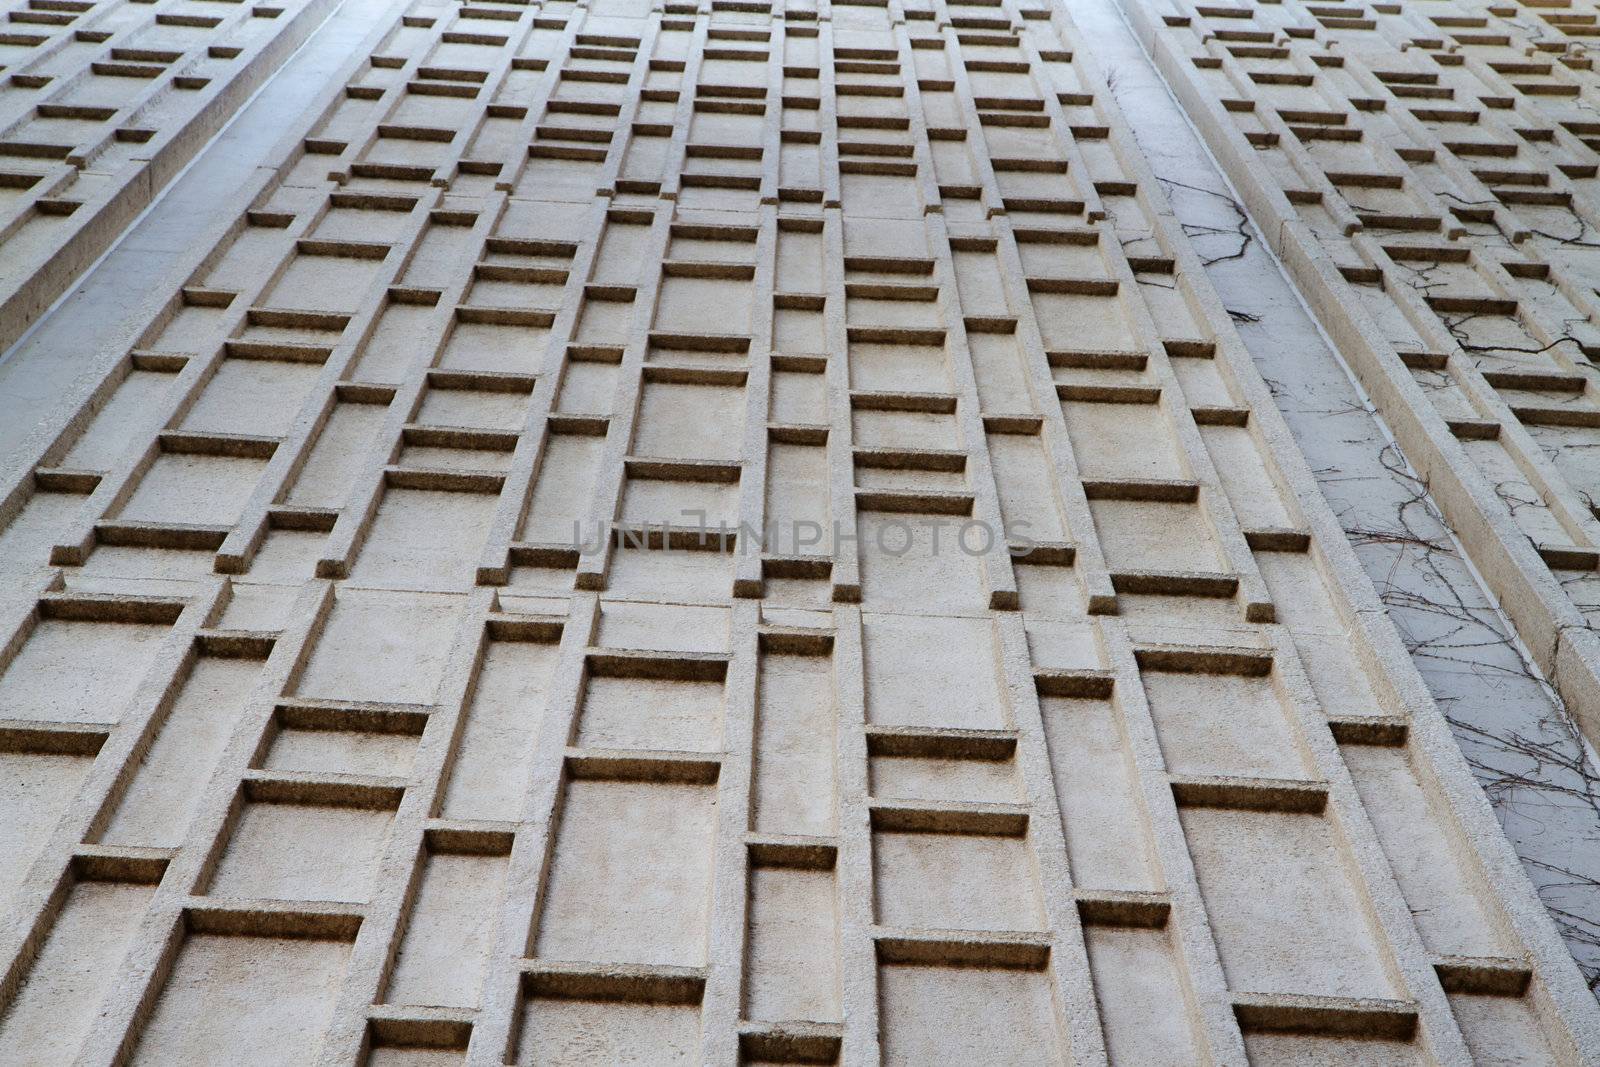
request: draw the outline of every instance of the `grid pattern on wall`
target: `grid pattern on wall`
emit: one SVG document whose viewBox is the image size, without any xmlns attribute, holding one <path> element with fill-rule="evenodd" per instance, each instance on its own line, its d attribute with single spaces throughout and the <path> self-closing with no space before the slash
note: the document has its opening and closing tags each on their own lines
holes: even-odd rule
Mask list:
<svg viewBox="0 0 1600 1067">
<path fill-rule="evenodd" d="M 1325 327 L 1330 331 L 1527 645 L 1592 740 L 1600 734 L 1600 644 L 1592 627 L 1600 601 L 1597 469 L 1590 456 L 1600 424 L 1591 360 L 1600 353 L 1595 227 L 1600 211 L 1600 127 L 1592 117 L 1597 88 L 1589 44 L 1600 31 L 1600 8 L 1571 0 L 1533 0 L 1521 3 L 1272 4 L 1219 7 L 1163 1 L 1129 7 L 1159 66 Z"/>
<path fill-rule="evenodd" d="M 113 241 L 322 20 L 333 5 L 326 0 L 247 3 L 234 0 L 20 0 L 4 7 L 5 30 L 0 33 L 0 342 L 8 348 Z"/>
<path fill-rule="evenodd" d="M 1065 8 L 1016 0 L 776 7 L 753 1 L 417 2 L 380 27 L 287 135 L 271 182 L 187 281 L 31 443 L 23 477 L 0 489 L 0 1056 L 27 1047 L 53 1063 L 1587 1063 L 1600 1047 L 1598 1011 L 1319 493 Z M 1234 74 L 1236 12 L 1169 17 L 1196 72 Z M 1565 270 L 1436 255 L 1440 274 L 1550 283 Z M 1259 78 L 1254 111 L 1209 92 L 1232 119 L 1267 113 L 1312 74 Z M 1434 208 L 1389 205 L 1360 224 L 1420 220 Z M 1353 250 L 1419 260 L 1351 230 Z"/>
</svg>

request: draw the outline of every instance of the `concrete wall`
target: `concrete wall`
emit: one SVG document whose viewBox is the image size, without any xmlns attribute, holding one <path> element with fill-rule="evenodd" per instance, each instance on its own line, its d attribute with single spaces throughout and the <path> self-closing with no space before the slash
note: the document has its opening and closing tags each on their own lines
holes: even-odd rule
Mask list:
<svg viewBox="0 0 1600 1067">
<path fill-rule="evenodd" d="M 100 307 L 109 340 L 15 447 L 0 509 L 0 789 L 8 791 L 0 879 L 0 1062 L 51 1063 L 1583 1063 L 1600 1056 L 1600 1013 L 1340 529 L 1068 9 L 1040 4 L 839 6 L 419 3 L 387 10 L 331 67 L 313 105 L 281 114 L 253 181 L 213 192 L 214 231 Z"/>
</svg>

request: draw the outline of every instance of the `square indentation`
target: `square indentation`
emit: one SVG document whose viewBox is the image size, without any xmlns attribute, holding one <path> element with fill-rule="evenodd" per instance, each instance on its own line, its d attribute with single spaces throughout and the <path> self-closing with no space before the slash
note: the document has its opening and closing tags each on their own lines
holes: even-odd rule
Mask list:
<svg viewBox="0 0 1600 1067">
<path fill-rule="evenodd" d="M 727 608 L 607 601 L 602 604 L 598 643 L 606 648 L 716 653 L 728 651 L 730 614 Z"/>
<path fill-rule="evenodd" d="M 910 449 L 960 449 L 962 443 L 957 421 L 953 415 L 912 411 L 857 410 L 853 414 L 854 444 L 859 447 L 888 447 Z"/>
<path fill-rule="evenodd" d="M 868 720 L 883 725 L 992 729 L 1005 727 L 995 670 L 993 637 L 989 622 L 983 619 L 869 614 L 865 616 L 864 650 Z"/>
<path fill-rule="evenodd" d="M 111 724 L 119 721 L 168 627 L 155 624 L 87 622 L 49 618 L 39 621 L 0 677 L 0 719 Z"/>
<path fill-rule="evenodd" d="M 286 900 L 304 900 L 364 903 L 370 898 L 375 867 L 386 840 L 392 816 L 388 811 L 262 802 L 245 803 L 208 891 L 213 895 Z"/>
<path fill-rule="evenodd" d="M 1208 524 L 1196 504 L 1108 499 L 1099 499 L 1089 502 L 1106 561 L 1113 570 L 1150 570 L 1216 572 L 1220 569 L 1220 556 Z"/>
<path fill-rule="evenodd" d="M 207 935 L 187 936 L 138 1042 L 131 1063 L 148 1067 L 193 1062 L 257 1065 L 312 1062 L 332 1012 L 351 946 L 335 941 Z"/>
<path fill-rule="evenodd" d="M 947 392 L 953 389 L 948 359 L 944 347 L 921 344 L 857 343 L 849 345 L 850 383 L 853 389 L 876 391 Z M 899 305 L 913 308 L 919 305 Z"/>
<path fill-rule="evenodd" d="M 663 550 L 633 547 L 624 542 L 612 553 L 607 590 L 620 595 L 641 595 L 657 598 L 705 599 L 709 591 L 721 597 L 733 582 L 733 559 L 729 553 L 706 550 Z"/>
<path fill-rule="evenodd" d="M 409 594 L 341 589 L 317 640 L 296 690 L 298 695 L 350 700 L 369 700 L 395 702 L 429 702 L 433 699 L 450 645 L 456 607 L 446 598 Z"/>
<path fill-rule="evenodd" d="M 224 359 L 183 421 L 182 428 L 199 432 L 241 433 L 280 437 L 286 434 L 307 392 L 322 370 L 315 363 L 252 359 Z"/>
<path fill-rule="evenodd" d="M 1279 778 L 1305 778 L 1308 773 L 1306 760 L 1296 741 L 1285 708 L 1271 678 L 1233 675 L 1144 671 L 1142 679 L 1167 767 L 1178 774 L 1221 775 Z"/>
<path fill-rule="evenodd" d="M 744 387 L 675 382 L 653 381 L 643 384 L 635 451 L 644 456 L 700 459 L 735 460 L 741 456 L 745 400 Z"/>
<path fill-rule="evenodd" d="M 881 1018 L 883 1063 L 889 1067 L 922 1067 L 934 1063 L 1003 1063 L 1011 1067 L 1043 1067 L 1060 1063 L 1062 1056 L 1050 981 L 1043 971 L 911 965 L 887 965 L 879 968 L 878 990 Z"/>
<path fill-rule="evenodd" d="M 266 464 L 265 460 L 237 457 L 180 453 L 159 454 L 116 517 L 131 521 L 229 526 L 237 522 L 244 506 Z"/>
<path fill-rule="evenodd" d="M 1012 803 L 1019 802 L 1017 773 L 1012 759 L 927 758 L 904 756 L 873 756 L 869 763 L 872 796 L 888 799 Z"/>
<path fill-rule="evenodd" d="M 585 684 L 577 741 L 578 745 L 603 748 L 633 748 L 689 751 L 717 751 L 721 746 L 724 687 L 722 681 L 711 681 L 626 677 L 590 676 Z"/>
<path fill-rule="evenodd" d="M 775 867 L 750 870 L 749 951 L 744 1000 L 746 1018 L 771 1021 L 839 1021 L 836 951 L 836 884 L 834 871 Z"/>
<path fill-rule="evenodd" d="M 493 950 L 493 933 L 500 906 L 507 862 L 505 856 L 433 854 L 426 857 L 419 887 L 409 915 L 384 1000 L 396 1004 L 476 1008 L 486 962 Z"/>
<path fill-rule="evenodd" d="M 529 397 L 525 393 L 462 389 L 429 388 L 426 392 L 416 421 L 424 425 L 509 430 L 520 430 L 524 424 Z"/>
<path fill-rule="evenodd" d="M 1203 808 L 1180 808 L 1181 820 L 1229 988 L 1254 992 L 1356 997 L 1393 997 L 1396 991 L 1380 960 L 1380 950 L 1352 875 L 1326 821 L 1321 816 Z"/>
<path fill-rule="evenodd" d="M 1186 476 L 1165 412 L 1158 404 L 1063 402 L 1062 410 L 1083 477 L 1098 479 L 1178 479 Z"/>
<path fill-rule="evenodd" d="M 6 901 L 25 878 L 30 866 L 45 846 L 54 828 L 73 800 L 81 783 L 93 764 L 93 759 L 80 756 L 38 753 L 0 752 L 0 810 L 6 814 L 0 821 L 0 854 L 7 856 L 7 862 L 0 865 L 0 901 Z"/>
<path fill-rule="evenodd" d="M 698 1062 L 700 1051 L 700 1008 L 696 1005 L 544 998 L 531 998 L 524 1010 L 518 1065 L 616 1064 L 689 1065 Z"/>
<path fill-rule="evenodd" d="M 971 930 L 1032 930 L 1041 928 L 1042 914 L 1031 853 L 1025 838 L 961 834 L 877 832 L 872 836 L 877 920 L 887 926 Z"/>
<path fill-rule="evenodd" d="M 409 773 L 417 738 L 408 734 L 360 732 L 328 729 L 284 728 L 278 732 L 269 749 L 264 765 L 267 769 L 303 772 L 319 772 L 402 777 Z"/>
<path fill-rule="evenodd" d="M 489 493 L 453 492 L 389 487 L 384 493 L 350 574 L 353 579 L 405 588 L 457 590 L 471 586 L 485 536 L 499 498 Z"/>
<path fill-rule="evenodd" d="M 738 527 L 738 483 L 683 481 L 636 477 L 629 477 L 625 484 L 621 517 L 625 523 L 665 524 L 696 530 L 705 529 L 708 540 L 719 538 L 721 529 L 732 531 Z"/>
<path fill-rule="evenodd" d="M 555 960 L 700 966 L 704 961 L 716 804 L 714 787 L 689 784 L 578 779 L 567 783 L 551 863 L 550 879 L 534 952 L 540 958 Z"/>
</svg>

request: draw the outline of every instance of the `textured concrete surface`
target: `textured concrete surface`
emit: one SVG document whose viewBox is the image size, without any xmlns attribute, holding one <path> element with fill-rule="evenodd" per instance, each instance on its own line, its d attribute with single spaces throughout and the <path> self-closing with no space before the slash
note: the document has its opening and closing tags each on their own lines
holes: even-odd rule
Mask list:
<svg viewBox="0 0 1600 1067">
<path fill-rule="evenodd" d="M 1241 198 L 1224 176 L 1114 2 L 1100 0 L 1073 5 L 1074 20 L 1094 35 L 1101 64 L 1115 72 L 1114 95 L 1224 303 L 1354 550 L 1453 731 L 1498 817 L 1592 987 L 1600 977 L 1600 766 L 1560 696 L 1478 574 L 1394 437 L 1252 223 L 1246 220 Z"/>
<path fill-rule="evenodd" d="M 292 0 L 284 5 L 229 5 L 193 0 L 160 0 L 136 4 L 41 0 L 7 7 L 8 32 L 0 49 L 7 84 L 0 109 L 0 179 L 6 192 L 0 203 L 0 347 L 7 347 L 117 238 L 131 221 L 325 17 L 331 0 Z"/>
<path fill-rule="evenodd" d="M 1433 2 L 1453 41 L 1404 39 L 1421 15 L 1345 7 L 1179 8 L 1093 2 L 849 5 L 346 2 L 307 21 L 303 46 L 247 106 L 248 71 L 228 75 L 204 121 L 235 119 L 137 223 L 106 222 L 93 271 L 62 257 L 69 295 L 0 364 L 7 453 L 0 499 L 0 841 L 0 1063 L 1584 1063 L 1600 1061 L 1600 1012 L 1584 978 L 1587 896 L 1539 875 L 1556 849 L 1485 798 L 1482 738 L 1591 720 L 1585 678 L 1600 667 L 1530 562 L 1581 570 L 1578 540 L 1520 543 L 1478 489 L 1490 434 L 1487 414 L 1435 427 L 1406 388 L 1379 389 L 1373 304 L 1339 286 L 1384 287 L 1399 265 L 1560 288 L 1571 261 L 1526 267 L 1508 207 L 1434 219 L 1418 178 L 1333 169 L 1372 199 L 1337 216 L 1365 266 L 1316 272 L 1329 251 L 1284 241 L 1312 196 L 1250 156 L 1300 139 L 1358 152 L 1402 106 L 1347 92 L 1345 52 L 1499 78 L 1469 53 L 1525 12 Z M 1433 637 L 1400 594 L 1430 588 L 1416 554 L 1492 641 L 1462 671 L 1524 672 L 1504 711 L 1444 667 L 1462 624 Z M 1404 307 L 1542 324 L 1534 297 L 1424 296 Z M 138 58 L 81 34 L 59 62 L 68 82 Z M 1427 551 L 1382 555 L 1378 519 L 1405 522 Z M 1351 442 L 1314 414 L 1331 401 L 1359 412 Z M 1353 496 L 1328 469 L 1335 454 L 1373 490 Z M 1253 86 L 1243 98 L 1203 84 L 1218 69 Z M 1241 134 L 1222 124 L 1255 113 L 1287 126 Z M 83 14 L 113 23 L 149 9 L 112 2 Z M 1440 341 L 1429 374 L 1472 362 Z M 1398 254 L 1363 228 L 1406 226 Z M 1559 832 L 1592 842 L 1576 804 Z M 1437 489 L 1395 497 L 1413 471 Z"/>
</svg>

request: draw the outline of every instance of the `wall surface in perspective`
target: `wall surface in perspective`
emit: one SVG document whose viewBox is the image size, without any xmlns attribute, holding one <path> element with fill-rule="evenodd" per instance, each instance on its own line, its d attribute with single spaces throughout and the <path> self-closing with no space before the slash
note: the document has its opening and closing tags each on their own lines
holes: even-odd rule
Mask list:
<svg viewBox="0 0 1600 1067">
<path fill-rule="evenodd" d="M 0 1063 L 164 1064 L 1591 1063 L 1600 1055 L 1600 1007 L 1522 867 L 1240 335 L 1069 2 L 801 4 L 422 1 L 317 9 L 295 63 L 318 93 L 266 123 L 277 144 L 184 225 L 182 178 L 141 223 L 103 233 L 102 248 L 166 225 L 173 253 L 145 275 L 111 259 L 121 289 L 84 288 L 40 324 L 94 338 L 0 471 Z M 1595 569 L 1584 526 L 1555 482 L 1526 482 L 1558 503 L 1493 513 L 1484 472 L 1558 473 L 1491 404 L 1494 388 L 1561 394 L 1505 410 L 1579 412 L 1589 385 L 1561 342 L 1540 349 L 1562 367 L 1507 369 L 1469 345 L 1526 346 L 1498 334 L 1395 350 L 1378 324 L 1443 314 L 1460 329 L 1589 330 L 1581 257 L 1545 257 L 1523 204 L 1579 206 L 1577 162 L 1495 162 L 1494 206 L 1449 207 L 1426 181 L 1456 148 L 1398 145 L 1404 98 L 1467 125 L 1426 72 L 1398 77 L 1381 44 L 1418 68 L 1485 78 L 1467 21 L 1516 17 L 1433 0 L 1455 44 L 1384 35 L 1356 7 L 1134 8 L 1135 24 L 1187 109 L 1259 222 L 1286 207 L 1272 240 L 1532 651 L 1581 723 L 1600 656 L 1568 621 L 1547 568 Z M 1459 381 L 1476 414 L 1431 415 L 1412 373 Z M 68 81 L 90 87 L 119 57 L 80 33 Z M 120 122 L 30 99 L 18 122 Z M 1594 91 L 1578 61 L 1525 76 Z M 113 25 L 147 6 L 102 0 L 80 16 Z M 217 85 L 254 131 L 243 71 Z M 1553 133 L 1525 151 L 1578 153 L 1582 134 Z"/>
</svg>

